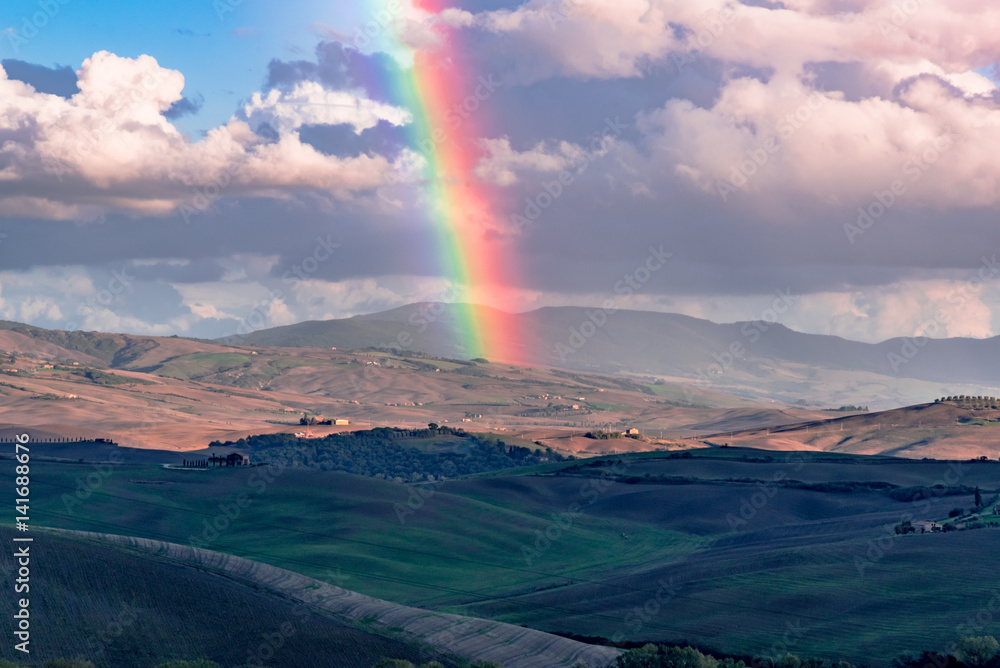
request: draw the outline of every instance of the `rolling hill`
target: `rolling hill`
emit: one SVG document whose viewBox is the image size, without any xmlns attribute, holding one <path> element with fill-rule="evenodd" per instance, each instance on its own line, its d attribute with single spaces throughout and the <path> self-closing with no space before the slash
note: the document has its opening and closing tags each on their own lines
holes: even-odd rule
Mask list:
<svg viewBox="0 0 1000 668">
<path fill-rule="evenodd" d="M 485 334 L 488 349 L 511 331 L 520 334 L 517 341 L 501 341 L 537 365 L 593 372 L 662 378 L 757 399 L 776 399 L 790 404 L 800 400 L 836 405 L 860 400 L 884 408 L 923 401 L 939 395 L 992 393 L 1000 384 L 1000 339 L 891 339 L 874 345 L 836 337 L 798 333 L 780 324 L 757 322 L 719 324 L 683 315 L 622 310 L 592 321 L 593 308 L 549 307 L 521 314 L 491 313 L 490 321 L 508 322 Z M 240 338 L 243 343 L 263 345 L 414 350 L 437 356 L 467 358 L 459 334 L 467 310 L 486 309 L 467 305 L 420 303 L 378 313 L 337 320 L 307 322 L 257 331 Z"/>
<path fill-rule="evenodd" d="M 967 514 L 977 486 L 989 504 L 998 492 L 1000 463 L 909 459 L 812 452 L 773 452 L 730 447 L 671 453 L 657 452 L 565 462 L 446 481 L 427 487 L 299 468 L 237 470 L 183 471 L 142 464 L 119 464 L 78 504 L 65 501 L 96 468 L 93 464 L 38 460 L 33 466 L 32 517 L 38 525 L 127 536 L 190 546 L 181 548 L 148 542 L 142 550 L 192 553 L 191 546 L 229 554 L 315 578 L 364 595 L 438 613 L 489 619 L 557 634 L 588 637 L 604 643 L 690 642 L 717 652 L 771 658 L 782 652 L 884 666 L 905 650 L 941 649 L 965 635 L 983 635 L 988 629 L 970 622 L 995 596 L 994 553 L 1000 546 L 1000 531 L 985 529 L 901 536 L 892 529 L 903 521 L 940 521 L 954 510 Z M 235 515 L 224 510 L 241 493 L 250 498 Z M 208 564 L 222 565 L 228 557 L 216 554 Z M 386 625 L 406 629 L 409 625 L 385 619 Z M 295 576 L 281 575 L 278 582 L 296 582 Z M 134 538 L 118 540 L 142 548 Z"/>
<path fill-rule="evenodd" d="M 398 354 L 306 348 L 222 345 L 170 337 L 139 337 L 93 333 L 63 333 L 29 328 L 22 331 L 0 330 L 0 414 L 7 416 L 9 428 L 30 426 L 38 438 L 111 438 L 121 445 L 181 451 L 198 449 L 215 440 L 225 441 L 262 433 L 300 431 L 299 418 L 304 414 L 349 420 L 349 427 L 310 426 L 317 436 L 344 429 L 382 425 L 426 426 L 429 422 L 461 423 L 469 430 L 509 432 L 532 441 L 567 436 L 582 429 L 636 426 L 665 437 L 709 431 L 718 424 L 741 428 L 816 419 L 825 413 L 751 401 L 712 391 L 699 391 L 696 396 L 679 385 L 542 368 L 514 367 L 500 363 L 440 359 L 417 353 Z M 601 445 L 593 442 L 557 440 L 552 446 L 573 452 Z M 88 351 L 60 348 L 45 337 Z"/>
<path fill-rule="evenodd" d="M 810 450 L 859 454 L 877 454 L 910 457 L 930 456 L 948 458 L 988 457 L 995 458 L 1000 454 L 1000 403 L 991 397 L 980 401 L 938 401 L 879 412 L 855 414 L 818 421 L 792 423 L 776 428 L 769 427 L 721 432 L 704 436 L 704 442 L 723 441 L 731 445 L 776 450 Z"/>
<path fill-rule="evenodd" d="M 211 569 L 162 554 L 153 555 L 107 542 L 98 543 L 69 532 L 36 533 L 31 548 L 34 567 L 31 576 L 31 661 L 73 657 L 116 668 L 148 668 L 173 660 L 210 659 L 225 667 L 248 665 L 252 659 L 271 656 L 283 666 L 309 668 L 331 665 L 331 657 L 337 657 L 336 665 L 348 668 L 367 668 L 386 656 L 425 661 L 441 655 L 428 647 L 395 638 L 325 614 L 272 590 L 227 576 L 222 569 Z M 11 662 L 28 658 L 14 649 L 13 643 L 4 643 L 0 657 Z M 0 557 L 0 569 L 7 575 L 13 571 L 14 561 L 9 553 Z M 0 536 L 9 543 L 13 531 L 0 526 Z M 10 637 L 12 623 L 5 614 L 3 628 Z"/>
<path fill-rule="evenodd" d="M 42 632 L 34 639 L 40 658 L 75 655 L 107 666 L 146 668 L 162 660 L 208 658 L 224 666 L 269 665 L 296 668 L 324 667 L 368 668 L 383 658 L 442 661 L 450 666 L 476 659 L 499 662 L 507 668 L 544 668 L 559 664 L 606 668 L 619 652 L 516 626 L 450 614 L 438 614 L 365 596 L 324 581 L 222 553 L 159 541 L 90 532 L 48 531 L 35 538 L 35 558 L 46 567 L 35 579 L 35 623 Z M 0 564 L 5 573 L 13 568 L 7 555 Z M 7 645 L 3 658 L 14 659 L 16 652 Z M 0 527 L 0 535 L 9 538 L 9 532 Z"/>
</svg>

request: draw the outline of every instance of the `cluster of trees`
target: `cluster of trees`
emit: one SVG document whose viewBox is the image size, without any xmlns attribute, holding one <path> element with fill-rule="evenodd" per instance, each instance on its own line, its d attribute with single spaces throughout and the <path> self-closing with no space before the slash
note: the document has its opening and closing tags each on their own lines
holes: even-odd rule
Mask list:
<svg viewBox="0 0 1000 668">
<path fill-rule="evenodd" d="M 602 430 L 596 430 L 592 431 L 588 431 L 584 436 L 588 438 L 600 440 L 605 440 L 618 439 L 623 437 L 623 433 L 615 431 L 611 432 Z"/>
<path fill-rule="evenodd" d="M 501 439 L 471 434 L 459 429 L 438 426 L 432 423 L 427 429 L 409 430 L 394 428 L 383 428 L 330 435 L 323 438 L 301 439 L 289 434 L 263 434 L 236 441 L 212 442 L 211 446 L 230 445 L 253 452 L 257 461 L 265 463 L 281 462 L 285 465 L 320 469 L 326 471 L 339 471 L 401 482 L 437 479 L 537 464 L 547 461 L 562 461 L 563 457 L 550 449 L 539 451 L 506 443 Z M 430 439 L 443 436 L 459 437 L 459 441 L 449 440 L 441 443 L 452 447 L 442 451 L 426 452 L 406 444 L 409 439 Z"/>
<path fill-rule="evenodd" d="M 71 373 L 83 377 L 97 385 L 106 386 L 112 386 L 126 384 L 139 384 L 148 385 L 153 384 L 151 381 L 129 377 L 125 377 L 115 374 L 91 368 L 85 368 L 81 369 L 74 369 Z"/>
<path fill-rule="evenodd" d="M 300 425 L 333 425 L 333 419 L 328 418 L 326 419 L 318 418 L 315 416 L 308 416 L 304 413 L 299 422 Z"/>
<path fill-rule="evenodd" d="M 670 647 L 648 644 L 640 648 L 627 651 L 618 658 L 617 668 L 854 668 L 848 661 L 832 663 L 826 660 L 803 658 L 790 654 L 777 657 L 745 660 L 729 658 L 719 658 L 690 647 Z M 894 668 L 995 668 L 1000 668 L 1000 644 L 991 636 L 965 637 L 953 644 L 946 653 L 926 651 L 920 654 L 906 653 L 893 661 Z"/>
<path fill-rule="evenodd" d="M 954 403 L 961 407 L 977 409 L 984 409 L 988 408 L 995 409 L 1000 408 L 1000 399 L 990 396 L 956 395 L 942 398 L 935 400 L 935 403 Z"/>
</svg>

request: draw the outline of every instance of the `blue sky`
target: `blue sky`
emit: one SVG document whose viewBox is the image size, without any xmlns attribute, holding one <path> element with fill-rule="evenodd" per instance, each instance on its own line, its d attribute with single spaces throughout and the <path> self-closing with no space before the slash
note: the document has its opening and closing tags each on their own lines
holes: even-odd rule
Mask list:
<svg viewBox="0 0 1000 668">
<path fill-rule="evenodd" d="M 210 0 L 179 0 L 168 2 L 136 2 L 125 0 L 69 0 L 37 35 L 14 51 L 10 39 L 0 39 L 0 59 L 14 58 L 51 67 L 68 66 L 76 70 L 87 57 L 102 49 L 133 58 L 145 53 L 154 56 L 162 67 L 181 71 L 186 76 L 185 96 L 205 101 L 199 114 L 179 119 L 177 125 L 185 132 L 197 134 L 226 122 L 243 99 L 259 89 L 267 74 L 267 64 L 274 58 L 287 59 L 311 58 L 318 41 L 318 25 L 342 26 L 355 25 L 361 18 L 358 3 L 320 2 L 296 3 L 292 12 L 258 0 L 248 0 L 219 12 Z M 38 0 L 6 0 L 0 10 L 0 26 L 22 29 L 24 19 L 40 12 Z"/>
</svg>

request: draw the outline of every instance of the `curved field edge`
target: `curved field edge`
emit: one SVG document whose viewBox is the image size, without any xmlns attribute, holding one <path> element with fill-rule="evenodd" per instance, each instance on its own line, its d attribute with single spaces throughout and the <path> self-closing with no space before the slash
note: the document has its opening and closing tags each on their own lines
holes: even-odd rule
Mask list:
<svg viewBox="0 0 1000 668">
<path fill-rule="evenodd" d="M 227 554 L 163 541 L 119 535 L 57 529 L 48 529 L 60 534 L 117 545 L 218 573 L 271 591 L 363 626 L 367 629 L 407 641 L 426 644 L 443 653 L 473 660 L 481 659 L 500 663 L 506 668 L 545 668 L 583 664 L 592 668 L 607 668 L 614 663 L 621 651 L 614 648 L 590 645 L 539 631 L 505 623 L 447 613 L 439 613 L 389 602 L 344 589 L 294 572 Z"/>
</svg>

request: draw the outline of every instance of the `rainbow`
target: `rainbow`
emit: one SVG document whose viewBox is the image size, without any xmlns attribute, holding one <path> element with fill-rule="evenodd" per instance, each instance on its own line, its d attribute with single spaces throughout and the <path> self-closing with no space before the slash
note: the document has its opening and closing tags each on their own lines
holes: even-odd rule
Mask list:
<svg viewBox="0 0 1000 668">
<path fill-rule="evenodd" d="M 514 307 L 512 284 L 516 268 L 515 258 L 506 250 L 505 241 L 496 234 L 495 196 L 490 187 L 472 173 L 482 154 L 476 140 L 483 136 L 476 112 L 492 92 L 493 80 L 469 75 L 461 65 L 463 61 L 448 30 L 441 26 L 441 47 L 433 51 L 415 50 L 411 67 L 400 69 L 401 74 L 393 86 L 413 115 L 413 122 L 407 127 L 408 143 L 426 158 L 425 182 L 429 217 L 433 228 L 438 268 L 458 289 L 456 295 L 440 301 L 453 301 L 458 313 L 457 336 L 469 359 L 479 357 L 510 363 L 526 363 L 525 347 L 517 325 L 518 319 L 504 310 Z M 435 15 L 445 9 L 442 0 L 413 0 L 419 9 Z M 382 4 L 398 6 L 398 0 L 382 0 Z"/>
</svg>

